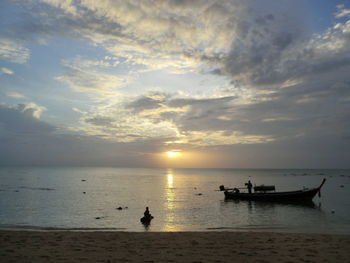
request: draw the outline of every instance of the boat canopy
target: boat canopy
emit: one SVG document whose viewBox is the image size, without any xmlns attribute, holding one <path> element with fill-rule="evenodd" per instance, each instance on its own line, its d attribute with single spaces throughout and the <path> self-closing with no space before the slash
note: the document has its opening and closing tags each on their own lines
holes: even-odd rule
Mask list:
<svg viewBox="0 0 350 263">
<path fill-rule="evenodd" d="M 275 186 L 273 185 L 261 185 L 259 186 L 254 186 L 254 191 L 257 192 L 264 192 L 271 191 L 275 191 Z"/>
</svg>

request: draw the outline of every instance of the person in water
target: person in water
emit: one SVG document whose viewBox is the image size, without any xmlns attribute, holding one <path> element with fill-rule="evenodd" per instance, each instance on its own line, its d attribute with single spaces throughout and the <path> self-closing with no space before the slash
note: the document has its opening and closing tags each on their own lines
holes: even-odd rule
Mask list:
<svg viewBox="0 0 350 263">
<path fill-rule="evenodd" d="M 147 206 L 146 209 L 144 213 L 144 217 L 143 217 L 139 220 L 144 224 L 148 224 L 146 225 L 150 224 L 150 222 L 153 218 L 154 217 L 150 214 L 149 209 Z"/>
<path fill-rule="evenodd" d="M 248 189 L 248 193 L 251 194 L 252 192 L 252 184 L 250 180 L 249 179 L 248 183 L 244 184 L 246 185 Z"/>
<path fill-rule="evenodd" d="M 149 209 L 147 206 L 146 209 L 144 213 L 145 218 L 146 217 L 149 217 L 150 215 Z"/>
</svg>

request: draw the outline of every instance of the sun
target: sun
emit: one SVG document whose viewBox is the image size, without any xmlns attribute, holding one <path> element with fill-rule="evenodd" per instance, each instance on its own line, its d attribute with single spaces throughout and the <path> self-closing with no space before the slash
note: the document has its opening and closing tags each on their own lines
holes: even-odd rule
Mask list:
<svg viewBox="0 0 350 263">
<path fill-rule="evenodd" d="M 169 151 L 167 152 L 166 153 L 167 157 L 172 158 L 180 157 L 181 153 L 177 151 Z"/>
</svg>

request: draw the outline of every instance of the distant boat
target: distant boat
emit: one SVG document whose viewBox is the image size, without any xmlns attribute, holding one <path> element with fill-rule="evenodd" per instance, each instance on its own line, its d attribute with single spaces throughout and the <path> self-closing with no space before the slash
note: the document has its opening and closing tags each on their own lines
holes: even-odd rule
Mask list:
<svg viewBox="0 0 350 263">
<path fill-rule="evenodd" d="M 254 193 L 240 192 L 239 188 L 225 188 L 222 184 L 220 187 L 220 191 L 224 191 L 225 197 L 227 199 L 245 200 L 260 201 L 286 202 L 304 202 L 311 201 L 317 193 L 320 195 L 320 191 L 322 187 L 326 180 L 324 178 L 320 186 L 316 188 L 299 190 L 295 191 L 279 192 L 275 192 L 275 186 L 265 186 L 263 185 L 254 187 Z"/>
</svg>

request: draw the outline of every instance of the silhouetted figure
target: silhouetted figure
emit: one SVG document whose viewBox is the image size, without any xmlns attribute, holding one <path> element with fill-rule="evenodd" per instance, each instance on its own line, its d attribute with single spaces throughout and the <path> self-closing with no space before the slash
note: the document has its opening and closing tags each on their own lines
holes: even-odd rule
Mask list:
<svg viewBox="0 0 350 263">
<path fill-rule="evenodd" d="M 252 192 L 252 184 L 250 180 L 249 179 L 248 183 L 245 183 L 246 187 L 247 185 L 248 193 L 251 194 Z"/>
<path fill-rule="evenodd" d="M 150 218 L 150 214 L 149 209 L 147 206 L 146 209 L 144 213 L 144 217 L 148 218 L 149 216 Z"/>
<path fill-rule="evenodd" d="M 144 218 L 143 216 L 140 220 L 143 224 L 148 225 L 149 225 L 151 221 L 153 218 L 154 217 L 150 214 L 149 209 L 147 206 L 146 209 L 144 213 Z"/>
</svg>

